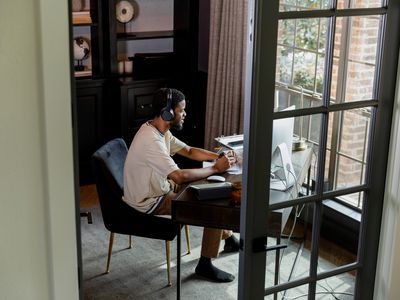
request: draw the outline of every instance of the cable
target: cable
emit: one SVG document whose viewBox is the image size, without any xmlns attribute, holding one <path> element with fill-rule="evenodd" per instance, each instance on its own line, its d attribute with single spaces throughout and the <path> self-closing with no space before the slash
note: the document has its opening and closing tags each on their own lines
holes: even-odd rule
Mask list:
<svg viewBox="0 0 400 300">
<path fill-rule="evenodd" d="M 305 207 L 306 204 L 302 204 L 301 208 L 300 209 L 295 217 L 298 218 L 300 217 L 302 212 Z M 292 239 L 296 239 L 296 240 L 300 239 L 304 239 L 304 236 L 291 236 Z M 281 234 L 281 237 L 284 238 L 289 238 L 289 235 L 283 234 Z"/>
<path fill-rule="evenodd" d="M 328 282 L 328 279 L 330 279 L 333 277 L 327 277 L 329 278 L 325 278 L 323 281 L 327 286 L 329 288 L 327 288 L 321 284 L 321 281 L 318 281 L 317 284 L 319 286 L 327 291 L 334 292 L 334 288 L 332 288 Z M 337 279 L 341 278 L 338 276 L 342 275 L 343 276 L 346 274 L 344 273 L 342 274 L 336 275 L 335 278 Z M 318 272 L 322 270 L 321 269 L 318 265 L 317 269 L 318 267 Z M 333 295 L 332 295 L 335 299 L 339 300 L 338 298 Z"/>
<path fill-rule="evenodd" d="M 314 162 L 315 161 L 313 168 L 314 178 L 316 177 L 316 171 L 317 163 L 316 165 L 317 157 L 318 157 L 316 151 L 315 147 L 314 146 L 312 147 L 313 155 L 315 156 L 314 160 L 315 158 Z"/>
<path fill-rule="evenodd" d="M 298 213 L 297 217 L 301 217 L 300 216 L 305 206 L 305 204 L 303 204 L 299 212 Z"/>
<path fill-rule="evenodd" d="M 298 210 L 300 206 L 296 205 L 295 210 L 294 219 L 292 227 L 290 232 L 288 236 L 287 237 L 287 245 L 289 245 L 289 243 L 293 234 L 297 221 L 297 219 L 300 215 L 301 212 L 304 207 L 304 203 L 299 214 Z M 299 186 L 301 185 L 297 183 L 295 174 L 290 170 L 290 166 L 287 166 L 287 171 L 293 176 L 295 183 L 296 193 L 297 195 L 299 190 L 298 188 L 298 184 Z M 284 248 L 281 253 L 280 262 L 281 265 L 282 261 L 285 251 L 286 248 Z M 279 180 L 281 180 L 285 185 L 287 189 L 287 181 L 284 180 L 277 176 Z M 276 166 L 285 170 L 283 167 L 284 166 Z M 290 195 L 293 200 L 293 197 L 291 193 Z"/>
<path fill-rule="evenodd" d="M 354 296 L 354 294 L 353 293 L 341 292 L 316 292 L 315 295 L 320 294 L 329 294 L 333 296 L 334 294 L 337 295 L 341 295 Z M 294 300 L 297 299 L 308 296 L 308 294 L 302 294 L 294 297 L 282 296 L 283 297 L 282 299 Z"/>
<path fill-rule="evenodd" d="M 289 234 L 287 237 L 287 246 L 288 246 L 291 240 L 297 221 L 297 219 L 300 215 L 304 207 L 304 203 L 299 214 L 299 205 L 296 205 L 295 209 L 294 218 L 293 224 Z M 295 184 L 294 185 L 296 190 L 295 191 L 295 195 L 299 195 L 299 187 L 301 187 L 301 185 L 297 182 L 297 178 L 295 174 L 292 172 L 289 164 L 288 163 L 285 169 L 283 166 L 275 166 L 278 168 L 283 169 L 284 173 L 287 170 L 289 174 L 293 176 Z M 275 175 L 285 186 L 287 190 L 288 188 L 288 181 L 287 179 L 285 180 L 281 178 L 277 175 Z M 286 248 L 284 248 L 280 254 L 279 263 L 279 265 L 281 265 L 285 252 Z M 290 195 L 291 201 L 293 198 L 293 193 L 288 194 Z M 278 276 L 278 285 L 280 282 L 280 276 Z"/>
<path fill-rule="evenodd" d="M 276 165 L 275 168 L 282 169 L 284 173 L 287 170 L 290 175 L 292 175 L 293 178 L 295 183 L 294 184 L 294 185 L 296 189 L 296 195 L 298 195 L 301 187 L 301 184 L 297 182 L 297 178 L 295 174 L 290 170 L 290 167 L 285 168 L 282 166 L 280 166 Z M 273 173 L 276 179 L 280 180 L 284 185 L 286 190 L 291 186 L 288 186 L 288 180 L 280 177 L 278 174 L 274 173 Z M 291 198 L 290 200 L 293 200 L 293 198 L 292 194 L 290 194 Z"/>
<path fill-rule="evenodd" d="M 327 292 L 316 292 L 315 295 L 319 294 L 323 294 L 330 295 L 335 299 L 338 300 L 340 299 L 334 295 L 341 295 L 354 296 L 354 294 L 353 293 L 341 292 L 335 292 L 332 287 L 331 287 L 327 281 L 328 277 L 324 281 L 328 287 L 326 287 L 317 281 L 317 285 L 321 288 L 322 288 Z M 288 236 L 288 245 L 290 241 L 297 221 L 297 220 L 300 216 L 305 206 L 305 204 L 303 204 L 300 210 L 298 204 L 296 207 L 294 220 L 292 228 Z M 283 295 L 282 291 L 278 293 L 280 293 L 282 297 L 282 299 L 293 300 L 308 296 L 308 294 L 302 294 L 294 297 L 290 297 Z M 285 250 L 286 249 L 283 249 L 281 255 L 282 255 L 280 259 L 280 265 L 281 265 Z M 296 178 L 292 171 L 291 173 L 290 168 L 287 168 L 288 172 L 294 177 L 296 183 Z M 316 160 L 317 156 L 315 152 L 315 148 L 313 146 L 313 153 L 315 157 Z M 316 164 L 314 164 L 314 176 L 316 173 Z M 278 279 L 278 285 L 280 281 L 280 275 Z M 297 184 L 296 186 L 297 192 L 298 194 Z M 300 183 L 299 186 L 301 187 Z"/>
<path fill-rule="evenodd" d="M 297 214 L 298 206 L 296 206 L 295 212 L 295 216 L 291 230 L 287 238 L 287 246 L 288 246 L 295 228 L 297 220 Z M 281 253 L 280 262 L 279 264 L 281 265 L 282 261 L 286 248 L 284 248 Z"/>
<path fill-rule="evenodd" d="M 273 173 L 276 179 L 277 179 L 283 183 L 285 187 L 285 189 L 288 189 L 287 183 L 285 179 L 281 178 L 278 174 L 274 173 Z M 274 166 L 279 169 L 284 169 L 283 166 Z"/>
<path fill-rule="evenodd" d="M 290 240 L 295 228 L 298 216 L 297 214 L 298 210 L 298 204 L 295 209 L 295 214 L 294 214 L 295 216 L 291 231 L 290 232 L 288 236 L 288 241 L 290 241 Z"/>
<path fill-rule="evenodd" d="M 331 294 L 331 296 L 337 300 L 341 300 L 334 295 L 334 290 L 327 284 L 330 289 L 329 289 L 321 284 L 317 282 L 316 284 L 320 287 L 322 288 L 330 294 Z"/>
<path fill-rule="evenodd" d="M 299 193 L 299 189 L 301 188 L 301 184 L 297 182 L 297 180 L 296 176 L 290 169 L 290 167 L 287 167 L 287 171 L 293 176 L 295 184 L 296 190 L 296 195 L 300 194 Z"/>
</svg>

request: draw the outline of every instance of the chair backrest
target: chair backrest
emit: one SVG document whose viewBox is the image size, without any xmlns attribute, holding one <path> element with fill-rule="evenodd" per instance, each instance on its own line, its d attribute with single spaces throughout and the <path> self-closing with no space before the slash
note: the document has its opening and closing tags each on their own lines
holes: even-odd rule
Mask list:
<svg viewBox="0 0 400 300">
<path fill-rule="evenodd" d="M 103 162 L 104 166 L 113 178 L 121 190 L 121 193 L 123 193 L 123 170 L 128 151 L 125 141 L 121 138 L 117 138 L 110 141 L 104 145 L 93 154 L 94 160 L 99 160 Z"/>
<path fill-rule="evenodd" d="M 178 224 L 169 219 L 158 217 L 140 212 L 131 207 L 122 200 L 123 192 L 123 172 L 128 150 L 126 145 L 123 139 L 118 138 L 108 142 L 92 155 L 92 165 L 102 214 L 105 227 L 112 232 L 139 236 L 167 240 L 172 240 L 176 235 L 180 227 Z"/>
<path fill-rule="evenodd" d="M 113 231 L 112 225 L 118 218 L 120 212 L 124 207 L 122 199 L 123 193 L 123 170 L 128 150 L 125 141 L 121 137 L 108 142 L 95 152 L 92 157 L 92 165 L 101 208 L 104 222 L 107 229 Z"/>
</svg>

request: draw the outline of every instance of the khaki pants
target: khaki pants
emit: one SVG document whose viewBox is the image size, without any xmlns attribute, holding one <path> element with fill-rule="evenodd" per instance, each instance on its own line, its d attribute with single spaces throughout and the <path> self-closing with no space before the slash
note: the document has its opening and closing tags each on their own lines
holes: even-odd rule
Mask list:
<svg viewBox="0 0 400 300">
<path fill-rule="evenodd" d="M 232 235 L 232 231 L 220 229 L 208 228 L 204 228 L 203 231 L 202 243 L 201 256 L 209 258 L 214 258 L 218 257 L 220 244 L 221 240 L 224 240 Z M 153 215 L 171 215 L 171 201 L 176 195 L 175 193 L 171 193 L 166 195 L 163 200 L 153 213 Z"/>
</svg>

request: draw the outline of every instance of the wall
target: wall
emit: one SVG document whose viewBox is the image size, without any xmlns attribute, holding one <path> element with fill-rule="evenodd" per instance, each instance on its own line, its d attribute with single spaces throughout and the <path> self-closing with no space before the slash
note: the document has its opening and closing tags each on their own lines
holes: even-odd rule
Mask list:
<svg viewBox="0 0 400 300">
<path fill-rule="evenodd" d="M 380 242 L 377 271 L 375 283 L 375 292 L 374 299 L 379 300 L 394 300 L 399 299 L 400 291 L 400 287 L 399 283 L 400 277 L 400 189 L 399 181 L 400 175 L 400 97 L 399 92 L 400 80 L 398 76 L 397 81 L 397 88 L 396 97 L 394 105 L 389 160 L 387 174 L 385 195 Z"/>
<path fill-rule="evenodd" d="M 74 213 L 73 164 L 72 151 L 68 25 L 67 0 L 39 0 L 29 1 L 17 0 L 15 1 L 2 1 L 0 5 L 0 97 L 1 101 L 0 118 L 0 135 L 2 140 L 0 150 L 0 197 L 1 201 L 0 218 L 0 299 L 21 300 L 78 299 L 76 244 Z"/>
</svg>

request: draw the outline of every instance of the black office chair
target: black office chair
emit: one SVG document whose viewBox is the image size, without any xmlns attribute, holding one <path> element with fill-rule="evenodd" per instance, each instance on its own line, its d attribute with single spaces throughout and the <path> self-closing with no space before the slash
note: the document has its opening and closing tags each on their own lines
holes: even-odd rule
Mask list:
<svg viewBox="0 0 400 300">
<path fill-rule="evenodd" d="M 115 233 L 129 235 L 129 248 L 131 248 L 131 235 L 137 236 L 165 240 L 166 249 L 167 265 L 168 286 L 171 286 L 170 261 L 170 242 L 174 239 L 181 227 L 171 219 L 142 213 L 131 207 L 122 200 L 123 192 L 123 171 L 128 149 L 123 139 L 117 138 L 105 144 L 92 155 L 92 165 L 104 223 L 105 227 L 110 231 L 109 249 L 107 262 L 106 273 L 109 272 L 112 249 Z M 187 225 L 185 225 L 188 253 L 190 253 L 190 245 L 189 234 Z"/>
</svg>

